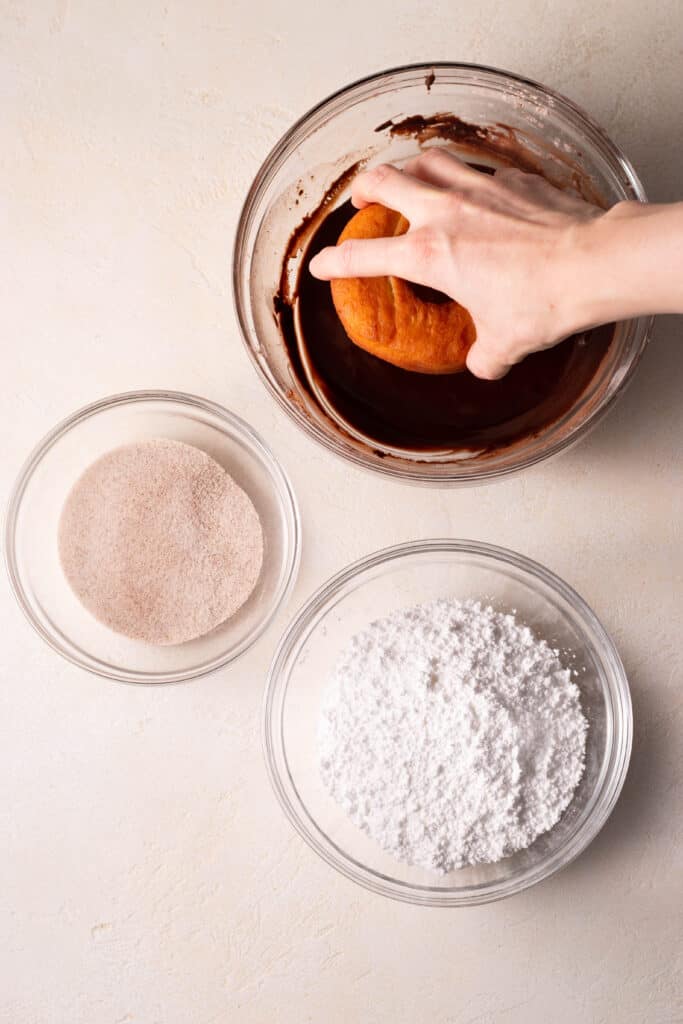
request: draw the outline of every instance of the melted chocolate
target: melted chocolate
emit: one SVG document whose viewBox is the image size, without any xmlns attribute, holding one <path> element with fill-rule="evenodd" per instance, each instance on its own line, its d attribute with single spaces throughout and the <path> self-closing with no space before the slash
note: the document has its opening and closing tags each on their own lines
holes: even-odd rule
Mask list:
<svg viewBox="0 0 683 1024">
<path fill-rule="evenodd" d="M 390 119 L 375 127 L 375 133 L 386 132 L 391 136 L 413 137 L 421 144 L 438 139 L 456 144 L 461 151 L 465 149 L 474 154 L 491 154 L 498 162 L 503 161 L 532 173 L 541 173 L 541 165 L 518 140 L 515 129 L 503 124 L 483 126 L 467 122 L 453 114 L 444 112 L 431 115 L 412 115 L 399 120 Z"/>
<path fill-rule="evenodd" d="M 327 245 L 334 245 L 354 210 L 348 201 L 325 216 L 314 231 L 304 257 L 294 301 L 298 306 L 302 339 L 318 385 L 333 406 L 349 422 L 380 445 L 426 451 L 445 448 L 491 450 L 507 446 L 525 436 L 533 436 L 568 411 L 591 381 L 613 337 L 613 324 L 567 340 L 552 349 L 529 356 L 499 381 L 480 381 L 467 371 L 450 375 L 427 375 L 403 370 L 374 357 L 351 342 L 340 323 L 332 301 L 330 284 L 313 278 L 307 266 L 314 255 Z M 292 364 L 303 386 L 310 390 L 299 356 L 292 305 L 278 297 L 275 307 Z"/>
<path fill-rule="evenodd" d="M 556 148 L 552 152 L 552 163 L 547 164 L 540 157 L 540 153 L 548 151 L 543 139 L 533 137 L 531 132 L 520 133 L 517 129 L 503 123 L 480 125 L 468 122 L 449 112 L 441 112 L 429 115 L 411 115 L 398 120 L 388 119 L 375 128 L 375 133 L 386 132 L 393 137 L 413 137 L 421 146 L 430 141 L 436 139 L 455 144 L 460 155 L 465 151 L 474 155 L 486 154 L 494 158 L 497 164 L 506 164 L 528 172 L 542 175 L 559 187 L 570 185 L 586 200 L 597 205 L 604 205 L 602 197 L 576 161 L 580 154 L 565 153 Z M 559 168 L 556 175 L 551 171 L 553 162 Z M 530 142 L 535 142 L 535 152 L 531 151 Z"/>
</svg>

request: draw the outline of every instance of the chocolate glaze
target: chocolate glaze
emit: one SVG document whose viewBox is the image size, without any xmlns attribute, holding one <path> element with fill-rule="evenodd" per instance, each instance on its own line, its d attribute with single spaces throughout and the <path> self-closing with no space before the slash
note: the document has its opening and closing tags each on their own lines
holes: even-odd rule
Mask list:
<svg viewBox="0 0 683 1024">
<path fill-rule="evenodd" d="M 426 375 L 399 369 L 363 351 L 349 340 L 334 309 L 329 283 L 316 280 L 307 269 L 311 258 L 322 248 L 335 243 L 354 210 L 349 201 L 328 214 L 313 235 L 304 258 L 296 297 L 303 341 L 316 377 L 316 384 L 345 419 L 381 445 L 425 451 L 443 448 L 489 450 L 506 446 L 524 436 L 533 435 L 567 411 L 590 382 L 612 338 L 612 326 L 591 331 L 587 337 L 572 337 L 555 348 L 529 356 L 500 381 L 485 382 L 466 372 L 448 375 Z M 281 327 L 292 363 L 300 380 L 306 385 L 306 377 L 299 357 L 292 306 L 281 302 L 278 309 Z"/>
<path fill-rule="evenodd" d="M 429 116 L 412 115 L 396 121 L 390 119 L 377 126 L 375 132 L 387 131 L 390 136 L 405 136 L 414 137 L 421 145 L 436 138 L 457 144 L 458 148 L 481 154 L 489 154 L 495 157 L 498 162 L 502 160 L 530 173 L 540 173 L 541 169 L 540 162 L 534 159 L 525 147 L 519 144 L 515 130 L 511 127 L 503 124 L 484 126 L 469 123 L 450 113 L 437 113 Z"/>
<path fill-rule="evenodd" d="M 301 345 L 305 348 L 316 386 L 344 419 L 379 446 L 431 452 L 447 449 L 492 452 L 537 434 L 568 411 L 589 385 L 612 340 L 615 325 L 608 325 L 571 338 L 549 350 L 529 356 L 498 382 L 480 381 L 467 371 L 449 375 L 426 375 L 403 370 L 374 357 L 349 341 L 332 303 L 330 284 L 316 280 L 309 272 L 310 259 L 325 246 L 334 245 L 355 210 L 348 201 L 334 210 L 330 207 L 363 164 L 353 164 L 335 180 L 318 208 L 295 229 L 284 256 L 279 291 L 274 297 L 274 313 L 287 348 L 291 365 L 303 389 L 316 401 L 301 360 L 294 313 L 298 312 Z M 412 117 L 379 125 L 376 130 L 415 137 L 420 143 L 436 137 L 457 143 L 459 148 L 537 173 L 542 169 L 517 138 L 514 129 L 502 125 L 484 127 L 467 123 L 449 113 Z M 293 291 L 288 280 L 289 262 L 305 251 Z M 427 292 L 422 295 L 428 301 L 442 301 L 444 296 Z M 492 169 L 472 161 L 470 165 L 483 172 L 492 173 Z"/>
<path fill-rule="evenodd" d="M 486 154 L 494 158 L 498 164 L 506 164 L 531 173 L 541 174 L 559 187 L 570 186 L 586 200 L 597 205 L 603 205 L 602 198 L 571 155 L 558 149 L 553 151 L 553 162 L 558 166 L 558 175 L 553 175 L 551 166 L 544 164 L 539 155 L 530 151 L 529 143 L 533 141 L 538 151 L 547 151 L 547 145 L 543 139 L 535 138 L 531 132 L 525 132 L 522 137 L 515 128 L 503 123 L 480 125 L 467 122 L 448 111 L 429 115 L 413 115 L 397 120 L 390 119 L 375 127 L 375 133 L 386 132 L 391 136 L 403 136 L 415 138 L 420 145 L 435 139 L 455 143 L 460 154 L 464 151 L 476 155 Z"/>
</svg>

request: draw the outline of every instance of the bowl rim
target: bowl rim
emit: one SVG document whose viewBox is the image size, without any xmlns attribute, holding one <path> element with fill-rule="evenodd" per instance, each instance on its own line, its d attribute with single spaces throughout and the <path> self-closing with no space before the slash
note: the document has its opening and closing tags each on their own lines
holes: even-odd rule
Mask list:
<svg viewBox="0 0 683 1024">
<path fill-rule="evenodd" d="M 435 475 L 429 471 L 431 463 L 409 460 L 411 467 L 382 458 L 370 462 L 367 455 L 352 445 L 343 446 L 308 417 L 280 388 L 250 342 L 250 332 L 239 269 L 248 257 L 246 239 L 256 207 L 281 161 L 297 144 L 300 138 L 314 128 L 321 115 L 332 110 L 336 103 L 384 80 L 412 73 L 423 75 L 433 73 L 476 72 L 492 80 L 533 89 L 578 121 L 590 140 L 618 165 L 636 200 L 648 202 L 645 189 L 631 162 L 596 120 L 580 106 L 562 93 L 531 78 L 492 65 L 442 60 L 432 62 L 424 61 L 393 66 L 361 77 L 334 91 L 308 109 L 280 137 L 260 165 L 243 202 L 235 233 L 232 255 L 232 302 L 243 343 L 255 371 L 279 406 L 308 437 L 334 455 L 365 470 L 394 480 L 442 488 L 486 484 L 523 471 L 572 447 L 588 435 L 607 415 L 633 378 L 636 369 L 651 338 L 654 316 L 644 316 L 628 321 L 635 335 L 641 335 L 638 347 L 618 384 L 600 407 L 566 436 L 558 438 L 545 449 L 529 453 L 515 465 L 488 468 L 480 466 L 473 472 L 466 459 L 453 461 L 448 472 Z"/>
<path fill-rule="evenodd" d="M 218 403 L 191 393 L 162 389 L 141 389 L 107 396 L 81 407 L 57 423 L 33 448 L 18 472 L 6 506 L 3 534 L 5 566 L 14 597 L 29 623 L 50 648 L 66 660 L 93 675 L 128 684 L 153 686 L 187 682 L 212 673 L 234 661 L 249 649 L 266 630 L 289 597 L 296 581 L 301 555 L 301 522 L 298 504 L 292 484 L 282 465 L 258 432 L 239 416 Z M 231 648 L 208 663 L 197 668 L 159 673 L 119 669 L 105 663 L 93 665 L 87 663 L 60 643 L 34 614 L 23 583 L 16 556 L 16 532 L 25 492 L 36 469 L 44 457 L 61 438 L 81 423 L 107 410 L 141 402 L 158 402 L 173 403 L 214 415 L 236 436 L 247 440 L 260 456 L 270 478 L 271 487 L 284 514 L 288 544 L 283 561 L 284 571 L 278 594 L 267 614 Z"/>
<path fill-rule="evenodd" d="M 519 553 L 497 545 L 464 539 L 436 538 L 395 544 L 360 558 L 330 577 L 300 606 L 282 635 L 270 665 L 262 709 L 262 748 L 271 785 L 286 817 L 305 842 L 329 865 L 364 888 L 399 901 L 424 906 L 450 907 L 478 905 L 509 897 L 555 874 L 579 856 L 599 833 L 614 808 L 626 778 L 632 748 L 633 730 L 632 704 L 626 673 L 614 643 L 589 605 L 572 587 L 542 564 Z M 415 886 L 374 870 L 349 856 L 328 837 L 310 815 L 293 781 L 285 751 L 283 716 L 291 666 L 321 617 L 346 595 L 348 584 L 379 566 L 426 553 L 470 554 L 488 559 L 494 566 L 509 565 L 544 583 L 572 606 L 594 638 L 594 649 L 608 682 L 604 689 L 608 711 L 606 752 L 596 786 L 583 822 L 566 844 L 514 878 L 495 883 L 485 883 L 449 890 L 436 886 Z"/>
</svg>

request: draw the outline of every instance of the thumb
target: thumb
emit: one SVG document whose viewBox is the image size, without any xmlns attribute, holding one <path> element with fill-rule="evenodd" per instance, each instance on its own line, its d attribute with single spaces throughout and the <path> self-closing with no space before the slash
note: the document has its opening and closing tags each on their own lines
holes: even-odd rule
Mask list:
<svg viewBox="0 0 683 1024">
<path fill-rule="evenodd" d="M 511 363 L 480 340 L 476 340 L 469 350 L 466 360 L 467 367 L 474 376 L 486 380 L 497 380 L 506 375 L 510 368 Z"/>
</svg>

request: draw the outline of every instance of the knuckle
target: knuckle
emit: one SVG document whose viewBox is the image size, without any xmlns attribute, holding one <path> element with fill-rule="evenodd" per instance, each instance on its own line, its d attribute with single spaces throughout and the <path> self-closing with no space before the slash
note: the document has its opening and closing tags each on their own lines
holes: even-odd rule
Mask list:
<svg viewBox="0 0 683 1024">
<path fill-rule="evenodd" d="M 501 184 L 509 188 L 519 194 L 529 190 L 533 176 L 517 168 L 505 168 L 501 173 L 496 172 L 495 179 Z"/>
<path fill-rule="evenodd" d="M 352 270 L 356 259 L 357 250 L 357 246 L 354 240 L 346 240 L 338 247 L 339 261 L 340 269 L 344 272 L 348 272 Z"/>
<path fill-rule="evenodd" d="M 510 167 L 497 170 L 495 177 L 504 184 L 512 184 L 527 190 L 531 190 L 543 188 L 546 183 L 544 178 L 540 174 Z"/>
<path fill-rule="evenodd" d="M 434 261 L 438 251 L 438 240 L 434 232 L 429 229 L 422 229 L 408 236 L 411 240 L 411 257 L 420 267 L 429 267 Z"/>
<path fill-rule="evenodd" d="M 373 187 L 380 186 L 394 172 L 394 168 L 387 164 L 379 164 L 367 172 L 367 182 Z"/>
<path fill-rule="evenodd" d="M 527 172 L 521 172 L 520 182 L 527 188 L 531 190 L 543 190 L 549 183 L 539 174 Z"/>
<path fill-rule="evenodd" d="M 524 172 L 517 168 L 513 167 L 502 167 L 495 170 L 495 177 L 503 181 L 512 181 L 519 180 L 524 177 Z"/>
<path fill-rule="evenodd" d="M 462 193 L 451 191 L 445 198 L 447 205 L 448 213 L 451 218 L 456 217 L 461 217 L 465 211 L 467 206 L 467 201 Z"/>
<path fill-rule="evenodd" d="M 437 147 L 431 146 L 423 151 L 421 155 L 420 160 L 425 167 L 436 167 L 440 165 L 444 162 L 445 155 L 443 151 Z"/>
</svg>

